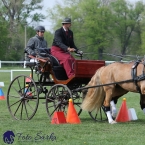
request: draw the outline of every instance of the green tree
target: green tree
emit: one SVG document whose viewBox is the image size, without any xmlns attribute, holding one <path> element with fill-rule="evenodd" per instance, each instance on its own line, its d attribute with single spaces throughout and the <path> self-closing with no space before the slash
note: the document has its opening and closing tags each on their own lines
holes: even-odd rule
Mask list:
<svg viewBox="0 0 145 145">
<path fill-rule="evenodd" d="M 143 40 L 143 38 L 141 42 L 141 37 L 142 33 L 143 26 L 140 24 L 143 24 L 144 16 L 143 14 L 145 6 L 143 2 L 138 2 L 134 5 L 130 3 L 126 0 L 90 0 L 92 1 L 84 0 L 63 0 L 63 5 L 57 4 L 53 9 L 49 9 L 48 14 L 50 19 L 54 25 L 53 29 L 56 30 L 60 26 L 61 22 L 64 17 L 72 17 L 72 25 L 71 29 L 74 31 L 75 41 L 78 47 L 84 51 L 92 54 L 88 57 L 92 59 L 102 59 L 102 52 L 120 54 L 124 55 L 127 54 L 141 54 L 141 43 Z M 103 59 L 109 59 L 109 57 L 104 55 Z"/>
<path fill-rule="evenodd" d="M 54 37 L 52 33 L 51 32 L 47 32 L 47 30 L 44 34 L 45 40 L 46 40 L 48 44 L 48 48 L 51 48 L 53 40 L 53 36 Z"/>
<path fill-rule="evenodd" d="M 97 59 L 102 59 L 102 57 L 100 53 L 104 51 L 106 47 L 107 48 L 110 45 L 111 39 L 110 35 L 107 34 L 110 34 L 110 29 L 109 29 L 111 17 L 111 12 L 108 7 L 100 2 L 100 1 L 93 0 L 91 1 L 84 1 L 81 6 L 82 10 L 82 14 L 84 15 L 83 21 L 84 21 L 82 26 L 83 30 L 83 33 L 81 33 L 82 36 L 80 37 L 84 38 L 87 43 L 87 45 L 91 44 L 95 44 L 88 47 L 87 51 L 92 52 L 93 52 L 94 55 L 91 55 L 92 58 Z"/>
<path fill-rule="evenodd" d="M 49 15 L 51 20 L 55 22 L 54 29 L 58 28 L 61 22 L 64 17 L 68 17 L 72 18 L 72 25 L 71 29 L 73 30 L 74 34 L 75 41 L 78 47 L 79 48 L 86 52 L 88 51 L 93 53 L 95 55 L 91 55 L 91 58 L 97 59 L 98 57 L 97 55 L 99 50 L 103 51 L 104 48 L 107 47 L 110 42 L 110 38 L 105 37 L 109 34 L 108 24 L 110 23 L 108 18 L 110 15 L 110 10 L 103 4 L 98 0 L 90 0 L 92 1 L 84 0 L 74 0 L 70 1 L 64 0 L 64 4 L 63 6 L 59 5 L 57 5 L 51 10 L 49 10 Z M 89 45 L 91 47 L 86 47 Z"/>
<path fill-rule="evenodd" d="M 3 21 L 7 22 L 6 25 L 7 28 L 9 33 L 9 36 L 11 40 L 11 42 L 7 48 L 5 48 L 7 53 L 6 54 L 6 58 L 4 59 L 13 60 L 19 60 L 23 58 L 24 52 L 23 54 L 24 48 L 24 39 L 25 31 L 24 33 L 25 27 L 29 20 L 30 22 L 28 23 L 34 22 L 39 22 L 43 20 L 45 18 L 43 14 L 39 13 L 34 13 L 35 10 L 42 9 L 42 3 L 41 5 L 42 0 L 29 0 L 31 1 L 23 0 L 3 0 L 1 1 L 0 10 L 0 15 L 3 20 Z M 29 35 L 29 31 L 27 31 L 27 35 Z M 27 27 L 29 27 L 28 25 Z"/>
<path fill-rule="evenodd" d="M 0 32 L 1 36 L 0 41 L 0 60 L 6 60 L 7 49 L 5 48 L 8 48 L 10 44 L 10 40 L 11 40 L 8 35 L 9 34 L 8 31 L 7 26 L 7 22 L 3 21 L 2 17 L 1 19 L 0 17 Z"/>
<path fill-rule="evenodd" d="M 123 55 L 124 55 L 128 53 L 138 53 L 139 50 L 141 45 L 140 36 L 141 29 L 140 24 L 141 15 L 144 10 L 144 6 L 145 7 L 142 2 L 139 2 L 135 4 L 137 5 L 132 5 L 128 3 L 124 0 L 118 0 L 115 2 L 111 3 L 111 7 L 113 15 L 112 20 L 113 28 L 112 26 L 114 33 L 114 44 L 116 45 L 115 41 L 119 45 L 115 47 L 119 50 L 115 50 Z"/>
</svg>

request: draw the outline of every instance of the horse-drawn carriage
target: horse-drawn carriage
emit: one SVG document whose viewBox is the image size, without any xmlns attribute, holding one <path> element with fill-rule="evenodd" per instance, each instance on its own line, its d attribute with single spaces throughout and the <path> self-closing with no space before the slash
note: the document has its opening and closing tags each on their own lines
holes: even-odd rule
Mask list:
<svg viewBox="0 0 145 145">
<path fill-rule="evenodd" d="M 113 124 L 116 123 L 113 119 L 111 112 L 113 112 L 110 108 L 111 100 L 116 100 L 123 95 L 129 92 L 135 92 L 140 93 L 140 106 L 145 114 L 145 60 L 139 60 L 126 63 L 118 62 L 113 63 L 105 67 L 105 61 L 99 60 L 76 60 L 75 65 L 74 63 L 75 76 L 68 79 L 64 69 L 59 63 L 59 62 L 53 55 L 43 53 L 36 57 L 30 56 L 29 57 L 37 61 L 35 62 L 27 62 L 25 66 L 30 67 L 31 71 L 31 77 L 24 75 L 17 76 L 10 84 L 7 94 L 7 103 L 10 114 L 17 120 L 30 120 L 35 114 L 37 110 L 39 102 L 39 99 L 45 99 L 45 103 L 48 116 L 49 116 L 50 120 L 55 111 L 62 111 L 67 114 L 68 102 L 71 97 L 79 116 L 83 109 L 88 111 L 92 119 L 99 121 L 106 120 L 106 116 L 109 123 Z"/>
<path fill-rule="evenodd" d="M 105 61 L 99 60 L 76 60 L 74 65 L 75 75 L 74 77 L 68 79 L 64 69 L 59 63 L 59 62 L 53 55 L 41 53 L 38 57 L 29 56 L 30 58 L 37 61 L 27 62 L 25 65 L 31 69 L 31 77 L 24 75 L 17 76 L 10 84 L 8 89 L 7 96 L 7 103 L 9 111 L 13 118 L 19 120 L 30 120 L 35 114 L 37 110 L 39 102 L 39 99 L 45 99 L 46 110 L 48 115 L 50 119 L 55 111 L 63 111 L 65 114 L 67 111 L 68 103 L 70 98 L 72 98 L 75 107 L 79 116 L 82 111 L 81 106 L 83 98 L 82 95 L 82 90 L 78 91 L 74 90 L 85 86 L 90 80 L 95 73 L 97 69 L 105 65 Z M 100 120 L 107 119 L 105 115 L 103 119 L 102 110 L 101 108 L 99 113 L 89 112 L 90 116 L 95 120 Z"/>
</svg>

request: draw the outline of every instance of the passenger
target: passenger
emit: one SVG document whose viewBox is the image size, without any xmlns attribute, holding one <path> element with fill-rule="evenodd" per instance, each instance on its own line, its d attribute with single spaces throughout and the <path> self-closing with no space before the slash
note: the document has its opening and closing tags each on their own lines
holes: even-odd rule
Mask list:
<svg viewBox="0 0 145 145">
<path fill-rule="evenodd" d="M 71 19 L 69 18 L 65 18 L 62 23 L 62 27 L 56 30 L 55 33 L 51 49 L 51 54 L 57 58 L 62 66 L 63 66 L 65 70 L 68 77 L 69 78 L 73 77 L 74 75 L 74 68 L 73 70 L 75 59 L 71 54 L 73 52 L 78 52 L 78 50 L 74 43 L 73 32 L 69 29 L 71 26 Z"/>
<path fill-rule="evenodd" d="M 44 36 L 45 28 L 42 26 L 38 26 L 34 29 L 36 30 L 36 35 L 34 37 L 30 38 L 25 49 L 25 51 L 26 51 L 28 55 L 36 56 L 37 55 L 39 50 L 41 49 L 43 51 L 47 53 L 49 52 L 46 52 L 48 50 L 47 46 L 47 42 L 44 38 Z M 30 60 L 30 57 L 29 59 L 27 55 L 25 59 L 28 60 Z"/>
</svg>

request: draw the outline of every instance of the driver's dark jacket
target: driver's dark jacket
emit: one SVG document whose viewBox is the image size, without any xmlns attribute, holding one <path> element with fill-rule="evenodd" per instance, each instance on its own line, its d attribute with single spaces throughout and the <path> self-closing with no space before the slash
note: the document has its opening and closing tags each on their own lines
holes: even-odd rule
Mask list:
<svg viewBox="0 0 145 145">
<path fill-rule="evenodd" d="M 38 53 L 38 49 L 43 48 L 47 48 L 47 42 L 43 37 L 39 37 L 38 35 L 33 36 L 35 37 L 30 38 L 25 49 L 25 52 L 26 50 L 27 54 L 31 54 L 30 55 L 34 53 L 35 51 L 36 55 Z M 25 59 L 29 60 L 28 57 Z"/>
<path fill-rule="evenodd" d="M 78 50 L 74 43 L 73 32 L 70 30 L 68 30 L 68 35 L 66 35 L 66 33 L 64 29 L 63 28 L 63 27 L 60 28 L 55 31 L 55 33 L 53 41 L 52 46 L 56 46 L 64 50 L 64 51 L 68 51 L 67 50 L 68 47 L 73 48 L 77 50 Z"/>
</svg>

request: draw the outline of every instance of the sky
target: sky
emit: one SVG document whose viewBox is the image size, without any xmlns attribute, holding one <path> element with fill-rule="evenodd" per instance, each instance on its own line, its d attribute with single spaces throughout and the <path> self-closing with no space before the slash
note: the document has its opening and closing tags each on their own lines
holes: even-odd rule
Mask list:
<svg viewBox="0 0 145 145">
<path fill-rule="evenodd" d="M 42 4 L 44 5 L 43 9 L 42 10 L 44 15 L 47 15 L 47 10 L 48 8 L 52 8 L 54 6 L 56 5 L 54 4 L 61 3 L 62 0 L 43 0 Z M 53 25 L 48 21 L 47 17 L 42 23 L 39 24 L 42 24 L 44 27 L 45 25 L 45 27 L 47 30 L 51 29 L 51 25 Z"/>
<path fill-rule="evenodd" d="M 43 14 L 46 15 L 47 15 L 46 9 L 47 10 L 48 8 L 52 8 L 52 7 L 56 5 L 54 4 L 60 3 L 63 1 L 61 0 L 43 0 L 42 4 L 44 5 L 43 9 L 42 10 Z M 43 22 L 39 23 L 44 26 L 45 26 L 46 30 L 50 30 L 51 29 L 51 25 L 53 25 L 48 21 L 47 17 Z M 133 3 L 139 1 L 145 1 L 145 0 L 128 0 L 128 1 Z"/>
</svg>

